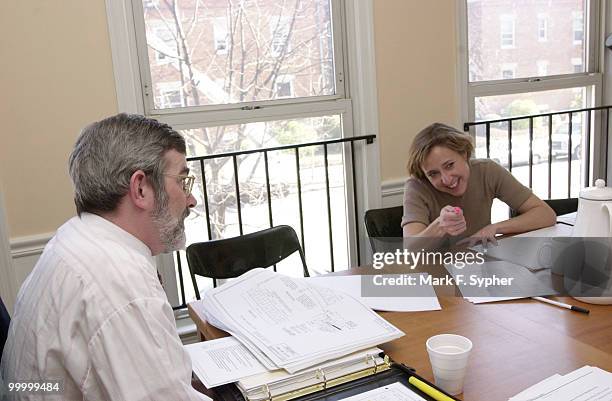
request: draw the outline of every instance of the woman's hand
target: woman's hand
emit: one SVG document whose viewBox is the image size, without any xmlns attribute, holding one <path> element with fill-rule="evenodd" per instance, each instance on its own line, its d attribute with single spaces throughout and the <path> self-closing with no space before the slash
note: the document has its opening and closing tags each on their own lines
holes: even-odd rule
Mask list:
<svg viewBox="0 0 612 401">
<path fill-rule="evenodd" d="M 458 207 L 449 206 L 443 207 L 440 213 L 440 216 L 436 219 L 438 224 L 439 229 L 445 234 L 449 235 L 454 236 L 458 235 L 462 233 L 467 229 L 467 226 L 462 210 Z"/>
<path fill-rule="evenodd" d="M 467 225 L 461 209 L 460 207 L 446 206 L 440 210 L 440 214 L 435 220 L 428 225 L 418 222 L 414 222 L 404 225 L 403 230 L 403 234 L 405 238 L 417 237 L 430 238 L 442 238 L 447 235 L 456 236 L 462 233 L 467 229 Z"/>
<path fill-rule="evenodd" d="M 471 247 L 481 242 L 485 251 L 486 251 L 488 244 L 498 245 L 497 244 L 496 234 L 498 233 L 498 228 L 496 224 L 491 224 L 486 226 L 471 236 L 459 242 L 457 245 L 466 245 L 467 247 Z"/>
</svg>

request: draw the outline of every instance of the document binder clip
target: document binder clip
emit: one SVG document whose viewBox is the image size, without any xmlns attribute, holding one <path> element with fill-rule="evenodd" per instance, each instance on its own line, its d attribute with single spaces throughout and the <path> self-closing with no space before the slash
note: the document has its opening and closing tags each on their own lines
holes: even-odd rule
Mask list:
<svg viewBox="0 0 612 401">
<path fill-rule="evenodd" d="M 321 369 L 317 369 L 317 378 L 322 379 L 323 389 L 324 390 L 328 389 L 327 388 L 327 379 L 325 374 L 323 370 Z"/>
<path fill-rule="evenodd" d="M 268 384 L 264 384 L 262 387 L 264 391 L 267 395 L 266 401 L 272 401 L 272 394 L 269 388 Z"/>
</svg>

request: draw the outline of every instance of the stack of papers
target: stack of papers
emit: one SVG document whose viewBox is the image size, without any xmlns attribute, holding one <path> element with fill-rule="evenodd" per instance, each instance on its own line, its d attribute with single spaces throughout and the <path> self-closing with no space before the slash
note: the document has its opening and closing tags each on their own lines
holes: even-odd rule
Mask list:
<svg viewBox="0 0 612 401">
<path fill-rule="evenodd" d="M 384 361 L 380 356 L 382 350 L 375 347 L 353 353 L 338 359 L 317 365 L 294 374 L 290 374 L 282 369 L 270 371 L 256 359 L 248 349 L 232 336 L 184 346 L 191 358 L 194 373 L 207 388 L 212 388 L 225 384 L 237 382 L 238 389 L 245 395 L 245 399 L 253 401 L 267 399 L 269 394 L 264 393 L 264 388 L 269 389 L 272 396 L 284 394 L 312 385 L 318 384 L 322 382 L 321 374 L 328 381 L 360 371 L 383 365 Z"/>
<path fill-rule="evenodd" d="M 399 338 L 405 334 L 386 321 L 360 301 L 342 292 L 312 284 L 306 280 L 288 277 L 263 269 L 255 269 L 219 287 L 210 290 L 203 296 L 204 314 L 209 323 L 229 333 L 245 346 L 267 370 L 284 369 L 291 373 Z"/>
<path fill-rule="evenodd" d="M 203 384 L 208 388 L 212 388 L 221 385 L 235 382 L 244 377 L 259 374 L 268 371 L 253 355 L 249 350 L 232 336 L 186 345 L 184 347 L 189 354 L 192 362 L 192 367 L 193 371 Z"/>
<path fill-rule="evenodd" d="M 596 367 L 585 366 L 565 375 L 556 374 L 532 386 L 520 393 L 509 399 L 509 401 L 578 401 L 607 400 L 612 400 L 612 373 L 606 371 Z"/>
</svg>

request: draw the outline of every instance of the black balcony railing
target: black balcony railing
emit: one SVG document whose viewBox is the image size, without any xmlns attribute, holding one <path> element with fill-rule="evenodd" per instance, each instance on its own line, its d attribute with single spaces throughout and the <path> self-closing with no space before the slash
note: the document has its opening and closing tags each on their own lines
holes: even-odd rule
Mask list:
<svg viewBox="0 0 612 401">
<path fill-rule="evenodd" d="M 299 216 L 299 231 L 302 248 L 306 251 L 304 228 L 303 193 L 301 174 L 300 149 L 312 147 L 322 149 L 324 162 L 327 224 L 327 234 L 329 241 L 331 271 L 334 271 L 334 255 L 331 200 L 330 191 L 329 162 L 328 147 L 333 144 L 344 144 L 344 154 L 350 159 L 350 163 L 344 164 L 349 171 L 352 182 L 352 211 L 355 221 L 355 236 L 354 241 L 358 264 L 360 264 L 359 216 L 357 201 L 357 177 L 355 171 L 355 160 L 356 142 L 374 143 L 375 135 L 361 136 L 281 146 L 192 157 L 187 158 L 187 162 L 195 162 L 199 167 L 202 183 L 203 200 L 198 198 L 199 203 L 203 201 L 207 235 L 208 240 L 215 239 L 210 217 L 210 193 L 206 173 L 205 162 L 216 159 L 231 158 L 233 170 L 233 189 L 236 200 L 238 223 L 238 229 L 241 236 L 244 232 L 241 202 L 241 192 L 238 171 L 238 157 L 255 154 L 263 155 L 267 203 L 268 223 L 271 228 L 274 224 L 272 195 L 270 179 L 269 153 L 280 151 L 292 151 L 295 159 L 296 173 L 295 181 L 297 188 L 297 204 Z M 187 303 L 183 273 L 183 267 L 180 251 L 175 253 L 178 273 L 180 296 L 180 305 L 172 307 L 176 310 L 185 308 Z"/>
<path fill-rule="evenodd" d="M 533 165 L 544 157 L 547 161 L 548 169 L 547 196 L 551 198 L 553 188 L 552 171 L 553 160 L 567 158 L 567 197 L 572 198 L 572 161 L 582 157 L 582 186 L 591 185 L 591 181 L 602 176 L 607 180 L 607 162 L 609 134 L 610 110 L 611 106 L 594 107 L 538 114 L 495 119 L 464 123 L 463 130 L 468 131 L 473 127 L 477 130 L 476 137 L 482 137 L 482 127 L 484 127 L 484 138 L 487 158 L 494 158 L 491 149 L 494 141 L 500 141 L 499 135 L 492 139 L 492 128 L 499 133 L 505 131 L 505 139 L 507 147 L 501 161 L 511 172 L 513 167 L 518 164 L 512 157 L 519 155 L 526 156 L 520 152 L 513 151 L 516 145 L 515 141 L 518 126 L 525 127 L 520 130 L 527 132 L 528 148 L 523 150 L 528 152 L 528 157 L 525 161 L 528 167 L 528 187 L 533 189 Z M 544 156 L 534 151 L 534 144 L 542 140 L 546 139 Z M 592 165 L 591 160 L 597 151 L 600 158 L 598 166 Z M 597 135 L 599 145 L 596 149 L 593 142 Z M 534 121 L 539 123 L 538 130 L 534 125 Z M 599 176 L 594 178 L 593 169 Z M 560 184 L 555 181 L 555 185 Z"/>
</svg>

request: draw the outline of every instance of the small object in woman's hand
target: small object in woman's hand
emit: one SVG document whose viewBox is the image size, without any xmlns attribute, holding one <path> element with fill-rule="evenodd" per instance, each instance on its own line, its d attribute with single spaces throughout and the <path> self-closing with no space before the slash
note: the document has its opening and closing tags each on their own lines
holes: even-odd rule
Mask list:
<svg viewBox="0 0 612 401">
<path fill-rule="evenodd" d="M 463 210 L 459 207 L 454 207 L 454 209 L 453 209 L 456 214 L 460 214 L 462 211 Z"/>
</svg>

